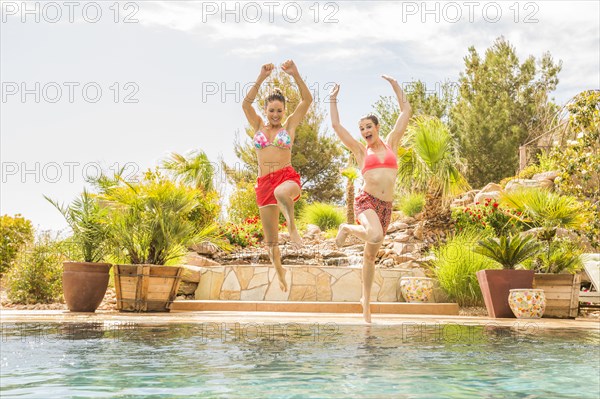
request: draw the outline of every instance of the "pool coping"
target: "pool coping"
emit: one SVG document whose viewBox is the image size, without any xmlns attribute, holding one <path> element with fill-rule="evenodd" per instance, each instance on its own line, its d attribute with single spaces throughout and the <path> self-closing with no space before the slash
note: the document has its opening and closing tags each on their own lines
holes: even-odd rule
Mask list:
<svg viewBox="0 0 600 399">
<path fill-rule="evenodd" d="M 200 311 L 196 312 L 184 311 L 175 311 L 168 313 L 138 313 L 107 311 L 98 311 L 94 313 L 76 313 L 65 310 L 24 310 L 0 309 L 0 324 L 11 323 L 45 323 L 49 322 L 80 323 L 124 323 L 153 324 L 157 325 L 189 323 L 193 324 L 214 323 L 250 324 L 255 323 L 269 324 L 294 323 L 298 324 L 333 323 L 340 325 L 349 325 L 368 326 L 363 320 L 361 314 L 281 312 L 246 312 L 224 311 Z M 519 329 L 532 328 L 548 330 L 557 329 L 565 329 L 595 331 L 600 331 L 600 319 L 521 319 L 495 318 L 472 316 L 407 315 L 387 314 L 373 314 L 371 326 L 399 326 L 416 325 L 431 326 L 452 324 L 470 326 L 499 327 L 506 327 Z"/>
</svg>

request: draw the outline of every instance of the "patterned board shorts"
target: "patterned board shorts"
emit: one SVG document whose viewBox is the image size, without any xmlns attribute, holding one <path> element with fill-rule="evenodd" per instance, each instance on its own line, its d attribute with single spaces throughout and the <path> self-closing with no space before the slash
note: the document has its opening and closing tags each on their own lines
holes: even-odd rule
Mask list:
<svg viewBox="0 0 600 399">
<path fill-rule="evenodd" d="M 361 213 L 368 209 L 373 209 L 376 213 L 380 221 L 384 235 L 386 233 L 391 220 L 392 210 L 392 202 L 384 201 L 373 196 L 365 191 L 361 191 L 359 195 L 355 198 L 354 205 L 354 209 L 357 216 Z"/>
</svg>

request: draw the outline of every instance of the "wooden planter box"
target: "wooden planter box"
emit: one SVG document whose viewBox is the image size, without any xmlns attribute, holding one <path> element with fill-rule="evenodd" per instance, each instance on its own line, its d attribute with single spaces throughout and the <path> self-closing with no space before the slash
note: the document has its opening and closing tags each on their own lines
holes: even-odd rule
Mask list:
<svg viewBox="0 0 600 399">
<path fill-rule="evenodd" d="M 115 285 L 117 300 L 117 309 L 121 311 L 147 312 L 168 312 L 172 303 L 176 296 L 183 268 L 175 266 L 160 266 L 143 264 L 145 265 L 115 265 L 113 269 L 114 271 Z"/>
<path fill-rule="evenodd" d="M 579 304 L 579 294 L 581 282 L 581 276 L 578 274 L 544 274 L 536 273 L 534 277 L 533 287 L 539 289 L 543 289 L 546 297 L 546 308 L 543 317 L 556 318 L 573 318 L 577 317 Z"/>
</svg>

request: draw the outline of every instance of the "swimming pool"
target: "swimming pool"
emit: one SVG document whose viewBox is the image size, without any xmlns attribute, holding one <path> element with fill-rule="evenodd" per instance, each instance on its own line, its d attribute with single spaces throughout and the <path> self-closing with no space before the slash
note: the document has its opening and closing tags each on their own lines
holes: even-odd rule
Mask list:
<svg viewBox="0 0 600 399">
<path fill-rule="evenodd" d="M 222 324 L 218 323 L 151 325 L 106 323 L 2 323 L 0 382 L 2 397 L 36 398 L 137 397 L 141 398 L 226 397 L 252 398 L 265 397 L 300 398 L 366 397 L 371 398 L 598 398 L 600 394 L 600 332 L 537 329 L 534 322 L 517 328 L 452 325 L 425 325 L 406 323 L 400 326 L 354 326 L 327 324 L 256 324 Z"/>
</svg>

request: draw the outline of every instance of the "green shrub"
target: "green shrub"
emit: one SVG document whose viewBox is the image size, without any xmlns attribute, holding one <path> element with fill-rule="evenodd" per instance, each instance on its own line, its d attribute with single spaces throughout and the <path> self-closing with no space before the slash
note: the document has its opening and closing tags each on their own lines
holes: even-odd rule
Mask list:
<svg viewBox="0 0 600 399">
<path fill-rule="evenodd" d="M 477 246 L 474 248 L 474 252 L 485 256 L 502 265 L 504 269 L 514 270 L 517 266 L 530 259 L 540 252 L 542 246 L 531 236 L 524 236 L 520 234 L 496 237 L 489 237 L 478 242 Z"/>
<path fill-rule="evenodd" d="M 117 252 L 117 258 L 132 264 L 144 264 L 165 265 L 175 264 L 187 253 L 188 246 L 207 240 L 219 244 L 218 227 L 215 222 L 202 227 L 189 216 L 201 205 L 198 201 L 198 190 L 183 183 L 177 183 L 170 180 L 157 171 L 148 170 L 138 182 L 126 183 L 119 177 L 113 182 L 107 181 L 102 187 L 101 199 L 108 208 L 109 243 Z"/>
<path fill-rule="evenodd" d="M 301 218 L 304 223 L 317 225 L 322 231 L 339 227 L 340 224 L 344 222 L 345 216 L 343 212 L 334 206 L 329 204 L 317 202 L 306 206 L 303 211 Z"/>
<path fill-rule="evenodd" d="M 425 198 L 424 194 L 420 193 L 408 193 L 400 198 L 399 203 L 399 208 L 403 213 L 405 215 L 411 217 L 421 212 L 425 204 Z"/>
<path fill-rule="evenodd" d="M 548 244 L 538 255 L 524 262 L 523 265 L 526 269 L 534 270 L 538 273 L 569 273 L 573 274 L 579 272 L 583 267 L 583 262 L 581 258 L 583 251 L 579 245 L 568 240 L 556 239 Z"/>
<path fill-rule="evenodd" d="M 37 238 L 34 243 L 25 247 L 11 269 L 7 274 L 7 291 L 8 297 L 12 302 L 29 304 L 34 303 L 49 303 L 60 299 L 62 292 L 62 262 L 66 259 L 62 254 L 62 244 L 45 232 Z"/>
<path fill-rule="evenodd" d="M 72 260 L 79 262 L 102 262 L 107 254 L 108 251 L 107 240 L 109 232 L 106 222 L 107 209 L 100 206 L 97 196 L 90 194 L 85 189 L 80 196 L 67 206 L 61 205 L 57 202 L 45 196 L 45 197 L 64 217 L 72 231 L 72 235 L 64 242 L 68 249 L 68 257 Z"/>
<path fill-rule="evenodd" d="M 0 249 L 0 274 L 6 273 L 11 267 L 19 252 L 23 246 L 33 241 L 34 235 L 33 227 L 31 221 L 24 218 L 18 213 L 14 216 L 4 215 L 0 217 L 0 234 L 1 238 Z"/>
<path fill-rule="evenodd" d="M 250 218 L 256 217 L 259 213 L 254 186 L 254 183 L 244 182 L 239 182 L 236 186 L 234 191 L 231 195 L 229 201 L 229 205 L 227 209 L 228 215 L 228 220 L 233 223 L 241 223 Z"/>
<path fill-rule="evenodd" d="M 482 296 L 475 272 L 480 270 L 501 268 L 499 264 L 483 256 L 472 252 L 478 241 L 488 236 L 490 232 L 482 231 L 467 230 L 457 233 L 444 244 L 433 249 L 435 259 L 432 263 L 436 277 L 442 289 L 447 293 L 451 300 L 455 301 L 461 306 L 477 306 L 482 304 Z"/>
</svg>

